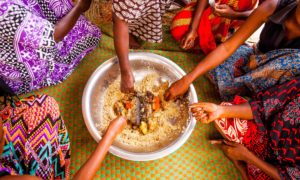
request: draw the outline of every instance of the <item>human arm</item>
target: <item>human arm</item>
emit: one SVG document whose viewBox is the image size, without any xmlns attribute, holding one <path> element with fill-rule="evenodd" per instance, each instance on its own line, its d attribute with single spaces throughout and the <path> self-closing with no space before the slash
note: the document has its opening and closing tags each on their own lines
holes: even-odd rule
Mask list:
<svg viewBox="0 0 300 180">
<path fill-rule="evenodd" d="M 237 118 L 246 119 L 250 120 L 253 119 L 253 115 L 251 107 L 249 103 L 248 102 L 236 105 L 227 106 L 223 105 L 217 105 L 212 103 L 204 102 L 199 102 L 201 103 L 196 103 L 192 105 L 190 107 L 194 117 L 199 121 L 203 123 L 209 123 L 217 119 L 222 118 Z"/>
<path fill-rule="evenodd" d="M 94 176 L 99 169 L 103 160 L 111 145 L 116 137 L 122 130 L 125 127 L 126 123 L 126 119 L 122 117 L 119 117 L 114 120 L 111 123 L 108 128 L 108 129 L 103 137 L 98 144 L 95 151 L 92 154 L 89 158 L 84 164 L 76 173 L 73 178 L 74 180 L 87 179 L 85 180 L 93 179 Z"/>
<path fill-rule="evenodd" d="M 208 7 L 208 0 L 198 0 L 196 6 L 196 8 L 194 12 L 190 26 L 188 31 L 185 35 L 181 40 L 181 47 L 184 49 L 189 49 L 193 47 L 194 46 L 194 42 L 195 40 L 198 36 L 198 29 L 200 21 L 202 14 L 206 7 Z"/>
<path fill-rule="evenodd" d="M 69 13 L 65 15 L 62 19 L 57 22 L 54 29 L 54 38 L 55 42 L 58 42 L 62 40 L 72 29 L 76 23 L 78 19 L 82 13 L 89 9 L 91 2 L 91 0 L 79 0 Z"/>
<path fill-rule="evenodd" d="M 121 91 L 125 93 L 133 92 L 134 88 L 134 79 L 131 68 L 128 55 L 129 53 L 129 30 L 127 22 L 124 21 L 117 17 L 117 15 L 113 14 L 113 23 L 114 41 L 114 45 L 117 56 L 118 56 L 121 74 Z"/>
<path fill-rule="evenodd" d="M 223 43 L 218 46 L 215 50 L 210 53 L 201 61 L 198 64 L 191 72 L 186 75 L 181 79 L 173 84 L 171 86 L 168 90 L 165 95 L 166 99 L 173 99 L 185 93 L 188 89 L 190 84 L 199 77 L 209 71 L 213 69 L 222 63 L 236 51 L 238 47 L 244 43 L 267 19 L 275 11 L 277 4 L 278 0 L 270 0 L 264 2 L 257 8 L 254 11 L 233 36 Z"/>
</svg>

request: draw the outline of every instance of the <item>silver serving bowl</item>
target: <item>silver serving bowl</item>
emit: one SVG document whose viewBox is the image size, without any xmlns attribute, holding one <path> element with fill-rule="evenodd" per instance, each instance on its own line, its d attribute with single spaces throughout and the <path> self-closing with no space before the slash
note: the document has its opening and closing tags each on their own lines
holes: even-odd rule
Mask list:
<svg viewBox="0 0 300 180">
<path fill-rule="evenodd" d="M 85 87 L 82 99 L 82 109 L 85 123 L 92 137 L 98 142 L 100 141 L 101 137 L 94 123 L 102 119 L 101 114 L 103 103 L 104 92 L 110 83 L 111 83 L 120 76 L 119 66 L 117 57 L 113 57 L 98 67 L 89 79 Z M 186 74 L 180 67 L 170 60 L 162 56 L 151 53 L 138 52 L 128 54 L 136 81 L 142 80 L 147 74 L 155 72 L 159 74 L 163 80 L 167 80 L 170 82 L 174 82 Z M 187 122 L 186 129 L 170 144 L 156 151 L 143 153 L 135 152 L 113 145 L 110 147 L 109 152 L 117 156 L 128 160 L 139 161 L 146 161 L 158 159 L 171 154 L 183 145 L 191 134 L 197 121 L 191 116 Z M 194 103 L 198 101 L 196 92 L 194 86 L 191 84 L 188 94 L 189 103 Z"/>
</svg>

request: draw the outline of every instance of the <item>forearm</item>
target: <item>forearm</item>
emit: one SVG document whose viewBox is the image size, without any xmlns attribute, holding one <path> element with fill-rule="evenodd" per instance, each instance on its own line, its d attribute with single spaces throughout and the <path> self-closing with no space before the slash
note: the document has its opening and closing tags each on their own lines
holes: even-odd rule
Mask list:
<svg viewBox="0 0 300 180">
<path fill-rule="evenodd" d="M 116 53 L 118 57 L 120 66 L 121 74 L 126 74 L 132 71 L 131 70 L 131 69 L 128 56 L 129 50 L 129 33 L 128 24 L 120 19 L 114 14 L 113 17 L 113 21 L 114 21 L 113 25 L 114 39 L 114 45 Z"/>
<path fill-rule="evenodd" d="M 93 153 L 90 157 L 79 170 L 75 175 L 73 179 L 77 179 L 79 180 L 84 179 L 88 180 L 93 178 L 97 171 L 100 167 L 102 162 L 106 155 L 109 149 L 109 148 L 117 135 L 118 134 L 114 131 L 107 130 L 107 132 L 97 146 L 96 150 Z"/>
<path fill-rule="evenodd" d="M 251 152 L 249 152 L 249 156 L 247 157 L 246 162 L 251 164 L 255 166 L 263 171 L 272 178 L 276 180 L 279 180 L 280 178 L 280 176 L 278 172 L 278 169 L 274 166 L 273 165 L 266 162 L 262 160 L 255 155 Z"/>
<path fill-rule="evenodd" d="M 198 64 L 191 72 L 186 75 L 186 77 L 189 81 L 189 83 L 191 83 L 199 77 L 203 75 L 210 70 L 214 69 L 216 67 L 227 59 L 232 53 L 227 50 L 224 45 L 225 44 L 221 44 L 213 51 L 209 54 L 201 61 Z"/>
<path fill-rule="evenodd" d="M 222 118 L 239 118 L 248 120 L 253 119 L 253 115 L 251 107 L 249 103 L 248 102 L 241 104 L 237 105 L 227 106 L 220 106 L 222 110 Z"/>
<path fill-rule="evenodd" d="M 201 18 L 202 14 L 206 7 L 208 7 L 208 0 L 199 0 L 197 1 L 196 10 L 194 12 L 191 25 L 190 26 L 190 30 L 197 32 Z"/>
<path fill-rule="evenodd" d="M 54 31 L 54 40 L 57 42 L 61 41 L 72 29 L 76 23 L 82 12 L 82 11 L 78 6 L 74 6 L 71 11 L 60 20 L 59 20 L 55 26 Z"/>
<path fill-rule="evenodd" d="M 190 83 L 210 70 L 216 67 L 223 62 L 235 52 L 240 45 L 241 45 L 261 26 L 274 11 L 277 5 L 278 0 L 270 0 L 266 1 L 252 13 L 242 26 L 238 30 L 234 35 L 225 42 L 221 44 L 213 51 L 202 60 L 193 70 L 193 71 L 186 75 L 186 77 Z"/>
</svg>

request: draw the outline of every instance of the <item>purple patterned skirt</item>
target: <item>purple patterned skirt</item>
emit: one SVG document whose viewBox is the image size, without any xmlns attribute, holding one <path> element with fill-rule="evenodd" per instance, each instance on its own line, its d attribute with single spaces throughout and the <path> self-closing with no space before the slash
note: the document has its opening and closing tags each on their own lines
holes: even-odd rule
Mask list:
<svg viewBox="0 0 300 180">
<path fill-rule="evenodd" d="M 74 27 L 64 39 L 58 43 L 55 42 L 53 36 L 55 23 L 58 21 L 71 10 L 73 6 L 71 0 L 0 0 L 0 77 L 12 88 L 15 93 L 20 94 L 30 92 L 34 90 L 60 83 L 69 76 L 85 55 L 95 48 L 99 42 L 101 35 L 99 28 L 89 22 L 85 17 L 81 16 Z"/>
</svg>

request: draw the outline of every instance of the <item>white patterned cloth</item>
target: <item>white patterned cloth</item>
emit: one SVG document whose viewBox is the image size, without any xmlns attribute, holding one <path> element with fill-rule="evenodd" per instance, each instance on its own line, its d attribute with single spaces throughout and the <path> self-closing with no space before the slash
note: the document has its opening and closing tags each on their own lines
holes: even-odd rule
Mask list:
<svg viewBox="0 0 300 180">
<path fill-rule="evenodd" d="M 122 20 L 128 23 L 129 28 L 129 32 L 133 35 L 145 41 L 153 42 L 154 43 L 158 43 L 162 41 L 163 34 L 162 31 L 162 17 L 166 10 L 171 4 L 172 0 L 113 0 L 113 11 L 116 16 Z"/>
</svg>

